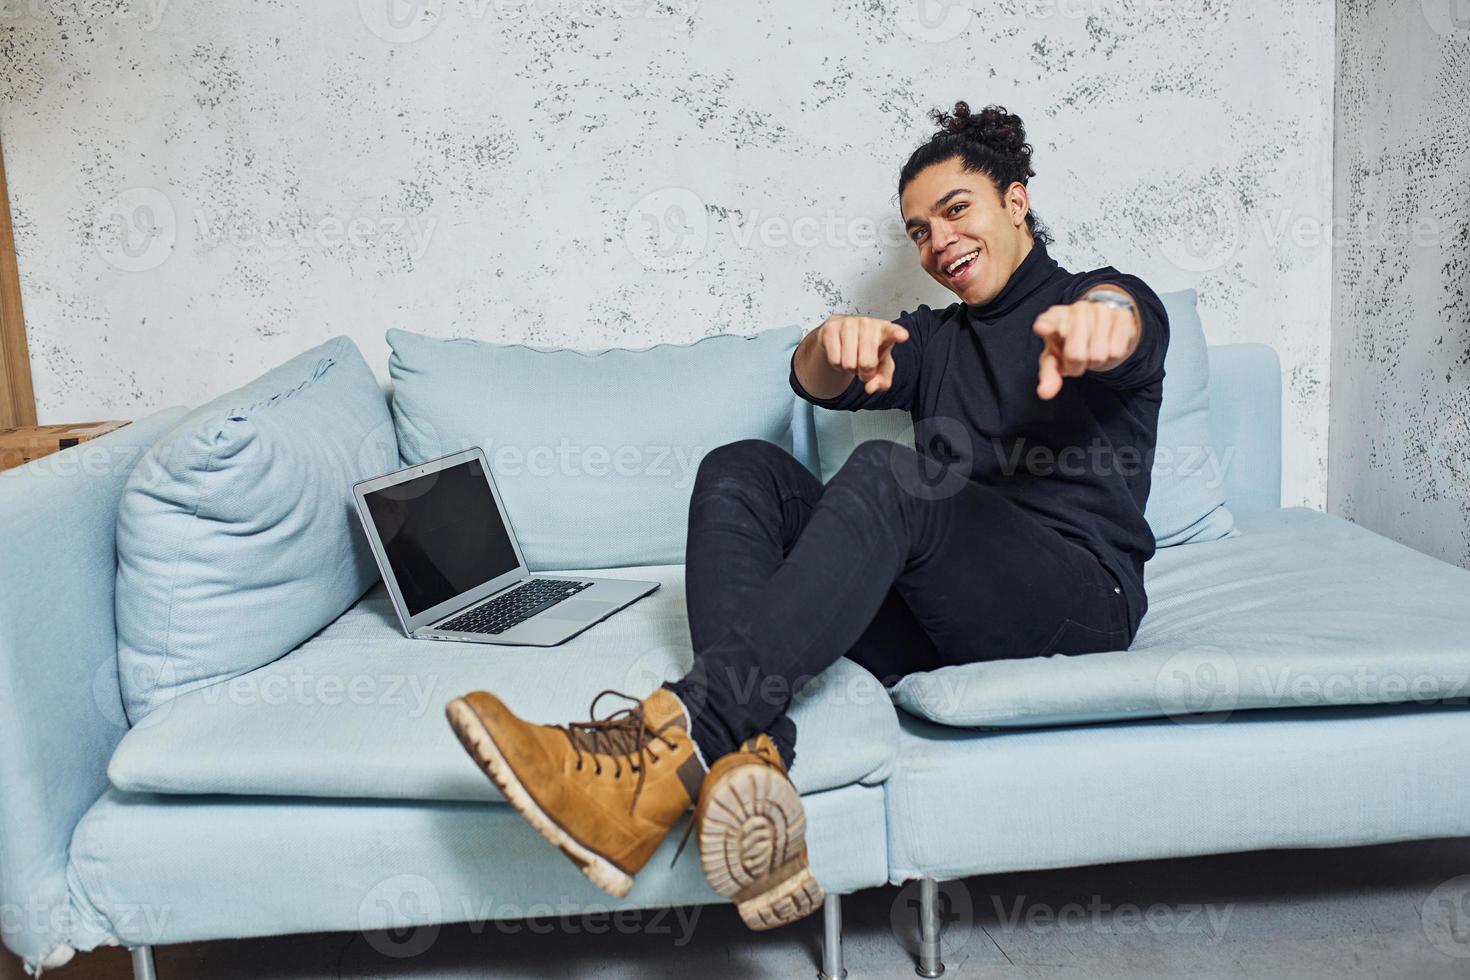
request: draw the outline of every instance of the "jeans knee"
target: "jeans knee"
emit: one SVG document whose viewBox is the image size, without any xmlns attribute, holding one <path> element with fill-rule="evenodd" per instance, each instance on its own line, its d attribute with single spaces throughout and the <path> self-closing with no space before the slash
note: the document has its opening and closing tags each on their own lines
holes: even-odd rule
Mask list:
<svg viewBox="0 0 1470 980">
<path fill-rule="evenodd" d="M 917 454 L 912 446 L 884 439 L 873 439 L 859 444 L 826 486 L 864 502 L 866 506 L 886 509 L 905 508 L 916 500 L 927 496 Z"/>
<path fill-rule="evenodd" d="M 716 447 L 704 455 L 700 462 L 696 476 L 696 485 L 712 486 L 718 483 L 745 482 L 765 471 L 783 450 L 774 444 L 760 439 L 751 438 L 736 441 Z"/>
<path fill-rule="evenodd" d="M 894 456 L 895 451 L 902 448 L 898 443 L 883 439 L 870 439 L 858 444 L 834 476 L 834 480 L 838 479 L 866 481 L 892 476 Z"/>
<path fill-rule="evenodd" d="M 968 474 L 963 467 L 939 462 L 920 453 L 911 445 L 884 440 L 869 440 L 859 445 L 830 483 L 858 487 L 862 496 L 903 506 L 918 502 L 933 502 L 955 496 L 970 485 Z"/>
</svg>

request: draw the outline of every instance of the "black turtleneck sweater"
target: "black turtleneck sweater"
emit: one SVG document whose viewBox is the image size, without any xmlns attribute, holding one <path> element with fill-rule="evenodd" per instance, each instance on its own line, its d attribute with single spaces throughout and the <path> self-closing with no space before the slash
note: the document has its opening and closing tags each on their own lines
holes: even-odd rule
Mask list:
<svg viewBox="0 0 1470 980">
<path fill-rule="evenodd" d="M 803 389 L 792 365 L 790 384 L 798 395 L 818 406 L 835 410 L 907 409 L 913 417 L 918 451 L 1007 496 L 1039 521 L 1088 549 L 1111 571 L 1127 597 L 1134 632 L 1147 609 L 1142 570 L 1155 551 L 1154 536 L 1144 517 L 1156 440 L 1169 327 L 1161 300 L 1142 280 L 1109 267 L 1082 273 L 1067 272 L 1037 243 L 994 299 L 980 306 L 957 303 L 938 311 L 922 305 L 895 320 L 909 331 L 909 341 L 893 346 L 894 377 L 891 389 L 869 396 L 856 376 L 846 390 L 832 399 L 816 399 Z M 1113 282 L 1129 292 L 1140 306 L 1142 334 L 1136 351 L 1112 371 L 1065 377 L 1059 394 L 1045 401 L 1036 393 L 1043 342 L 1032 330 L 1036 318 L 1049 306 L 1075 303 L 1089 287 Z"/>
</svg>

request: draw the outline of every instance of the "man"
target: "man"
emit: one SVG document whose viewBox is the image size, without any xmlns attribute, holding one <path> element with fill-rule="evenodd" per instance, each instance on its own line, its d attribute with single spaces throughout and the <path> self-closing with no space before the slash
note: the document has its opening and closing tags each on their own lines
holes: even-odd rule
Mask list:
<svg viewBox="0 0 1470 980">
<path fill-rule="evenodd" d="M 914 417 L 917 446 L 864 442 L 825 486 L 782 448 L 754 439 L 719 447 L 703 458 L 691 497 L 686 571 L 687 607 L 695 658 L 691 673 L 603 719 L 560 726 L 526 724 L 492 694 L 477 691 L 448 705 L 449 719 L 465 746 L 518 810 L 597 884 L 619 897 L 690 805 L 705 875 L 754 929 L 783 924 L 814 911 L 824 896 L 808 865 L 802 803 L 787 774 L 794 760 L 796 731 L 785 711 L 799 686 L 845 655 L 889 683 L 907 673 L 978 660 L 1127 649 L 1148 606 L 1141 579 L 1155 542 L 1144 518 L 1168 337 L 1163 304 L 1143 281 L 1112 269 L 1070 274 L 1045 252 L 1048 237 L 1029 209 L 1030 149 L 1020 119 L 995 106 L 974 114 L 961 102 L 951 114 L 934 114 L 940 130 L 914 153 L 900 174 L 901 213 L 924 270 L 959 299 L 941 311 L 923 306 L 894 320 L 834 315 L 804 338 L 793 356 L 790 383 L 799 396 L 831 410 L 906 408 Z"/>
</svg>

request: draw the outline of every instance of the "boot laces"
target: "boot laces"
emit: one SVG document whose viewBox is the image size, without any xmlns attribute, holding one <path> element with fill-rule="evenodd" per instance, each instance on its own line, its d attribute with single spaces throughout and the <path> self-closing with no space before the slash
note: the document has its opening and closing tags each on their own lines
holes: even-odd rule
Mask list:
<svg viewBox="0 0 1470 980">
<path fill-rule="evenodd" d="M 614 780 L 621 778 L 624 770 L 637 775 L 637 782 L 630 802 L 629 813 L 634 812 L 645 782 L 647 766 L 658 761 L 660 757 L 654 750 L 655 743 L 661 743 L 671 749 L 677 749 L 677 744 L 662 733 L 676 725 L 678 719 L 672 719 L 655 731 L 647 726 L 643 700 L 609 689 L 597 694 L 589 710 L 590 720 L 553 726 L 566 735 L 576 755 L 576 769 L 582 770 L 586 756 L 591 758 L 595 775 L 602 775 L 604 756 L 612 759 Z M 609 695 L 628 700 L 633 705 L 615 711 L 601 719 L 595 717 L 600 700 Z"/>
</svg>

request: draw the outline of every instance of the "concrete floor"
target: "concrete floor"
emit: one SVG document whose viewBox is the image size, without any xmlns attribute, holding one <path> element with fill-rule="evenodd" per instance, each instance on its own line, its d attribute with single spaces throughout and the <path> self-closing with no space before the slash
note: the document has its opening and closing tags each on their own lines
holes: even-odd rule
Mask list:
<svg viewBox="0 0 1470 980">
<path fill-rule="evenodd" d="M 946 977 L 1040 978 L 1291 977 L 1470 978 L 1470 838 L 1329 851 L 1284 851 L 989 876 L 947 886 Z M 159 980 L 317 980 L 321 978 L 635 978 L 815 977 L 822 925 L 819 916 L 773 933 L 750 934 L 727 906 L 644 914 L 617 927 L 603 919 L 446 926 L 435 935 L 400 937 L 346 933 L 193 944 L 157 950 Z M 844 900 L 849 978 L 912 977 L 915 887 L 865 890 Z M 61 980 L 122 980 L 131 976 L 126 952 L 114 949 L 84 955 L 46 977 Z M 410 946 L 422 949 L 411 956 L 387 955 Z"/>
</svg>

